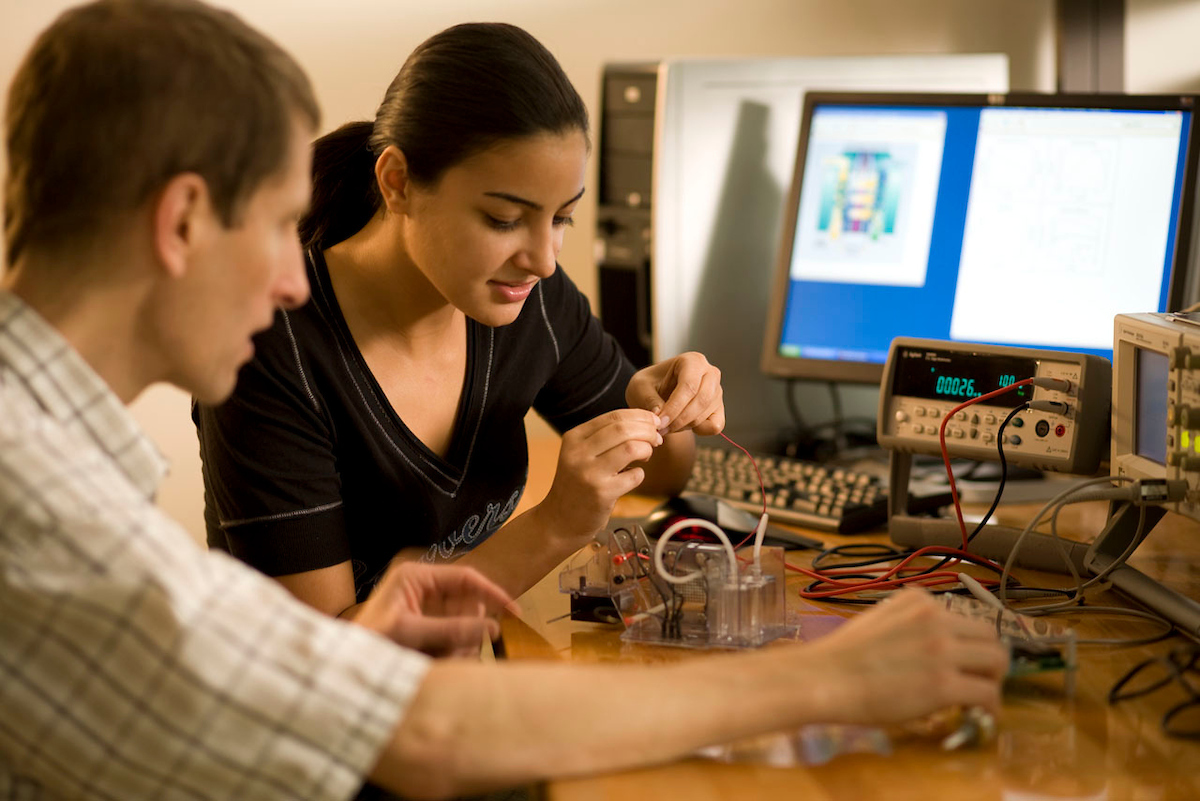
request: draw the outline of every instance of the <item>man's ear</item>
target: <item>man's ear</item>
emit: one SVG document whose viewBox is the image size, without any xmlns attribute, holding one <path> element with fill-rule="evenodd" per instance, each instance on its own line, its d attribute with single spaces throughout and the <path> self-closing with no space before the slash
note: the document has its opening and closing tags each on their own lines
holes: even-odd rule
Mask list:
<svg viewBox="0 0 1200 801">
<path fill-rule="evenodd" d="M 385 206 L 390 213 L 403 213 L 409 210 L 412 198 L 412 185 L 406 158 L 402 151 L 394 145 L 389 145 L 378 157 L 375 164 L 375 177 Z"/>
<path fill-rule="evenodd" d="M 203 242 L 208 226 L 212 224 L 213 216 L 206 182 L 199 174 L 187 172 L 179 174 L 172 178 L 159 193 L 154 213 L 154 236 L 155 252 L 168 275 L 175 278 L 182 277 L 186 272 L 192 255 Z"/>
</svg>

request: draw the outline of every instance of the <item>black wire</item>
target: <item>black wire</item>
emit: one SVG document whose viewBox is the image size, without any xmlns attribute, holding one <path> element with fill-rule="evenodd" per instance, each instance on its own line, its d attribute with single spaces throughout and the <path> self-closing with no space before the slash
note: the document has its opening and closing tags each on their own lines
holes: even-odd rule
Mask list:
<svg viewBox="0 0 1200 801">
<path fill-rule="evenodd" d="M 671 605 L 671 599 L 664 590 L 664 584 L 674 596 L 674 590 L 672 585 L 649 571 L 639 557 L 641 550 L 639 546 L 636 533 L 623 525 L 612 530 L 613 536 L 622 531 L 629 537 L 635 565 L 633 572 L 635 580 L 640 567 L 642 576 L 646 578 L 662 600 L 664 608 L 662 635 L 665 639 L 666 614 L 669 610 Z M 649 540 L 645 538 L 645 533 L 639 527 L 637 530 L 645 540 L 647 550 L 649 550 Z"/>
<path fill-rule="evenodd" d="M 829 568 L 850 568 L 871 566 L 905 558 L 914 554 L 916 549 L 901 550 L 881 544 L 858 543 L 831 547 L 815 555 L 812 564 L 813 569 L 821 569 L 821 563 L 829 557 L 851 554 L 856 550 L 867 551 L 872 548 L 879 549 L 874 558 L 856 562 L 841 562 L 830 565 Z M 1002 568 L 981 557 L 966 553 L 960 556 L 943 556 L 939 562 L 911 575 L 926 575 L 941 569 L 950 561 L 955 560 L 979 566 L 998 574 L 1002 573 Z"/>
<path fill-rule="evenodd" d="M 831 557 L 857 553 L 875 553 L 875 557 L 853 562 L 842 562 L 831 564 L 829 568 L 848 569 L 873 566 L 903 559 L 915 553 L 915 549 L 901 550 L 884 544 L 868 543 L 853 543 L 825 549 L 814 556 L 811 565 L 814 570 L 822 570 L 822 563 Z M 1003 576 L 1002 568 L 982 558 L 968 553 L 961 556 L 944 556 L 936 563 L 921 570 L 909 573 L 905 577 L 906 582 L 936 572 L 953 560 L 977 566 Z M 829 596 L 819 600 L 825 602 L 867 605 L 877 603 L 876 599 L 865 599 L 842 596 Z M 816 578 L 803 591 L 810 593 L 818 591 L 825 585 L 834 586 L 830 579 Z M 878 576 L 871 574 L 847 574 L 838 576 L 837 580 L 852 579 L 876 580 Z M 1010 588 L 1030 589 L 1021 586 L 1014 577 L 1009 576 Z M 875 591 L 872 587 L 865 591 Z"/>
<path fill-rule="evenodd" d="M 911 550 L 903 550 L 881 543 L 854 543 L 828 548 L 815 555 L 811 562 L 812 569 L 816 570 L 821 569 L 821 564 L 825 559 L 835 556 L 855 556 L 874 557 L 874 560 L 855 563 L 839 563 L 834 567 L 855 567 L 876 564 L 876 560 L 899 559 L 912 552 Z"/>
<path fill-rule="evenodd" d="M 800 412 L 795 396 L 795 386 L 798 382 L 793 378 L 786 379 L 786 399 L 788 408 L 793 421 L 797 428 L 798 438 L 807 438 L 810 434 L 810 428 L 805 422 Z"/>
<path fill-rule="evenodd" d="M 827 383 L 830 394 L 834 425 L 833 429 L 835 444 L 835 452 L 840 452 L 844 450 L 847 443 L 845 441 L 844 422 L 842 404 L 838 384 L 832 380 Z"/>
<path fill-rule="evenodd" d="M 997 507 L 1001 499 L 1005 487 L 1007 475 L 1007 462 L 1003 449 L 1003 431 L 1010 421 L 1019 413 L 1030 407 L 1027 402 L 1014 408 L 1006 417 L 997 430 L 997 450 L 1001 467 L 1001 473 L 997 490 L 991 505 L 973 532 L 967 537 L 968 544 L 982 531 Z"/>
</svg>

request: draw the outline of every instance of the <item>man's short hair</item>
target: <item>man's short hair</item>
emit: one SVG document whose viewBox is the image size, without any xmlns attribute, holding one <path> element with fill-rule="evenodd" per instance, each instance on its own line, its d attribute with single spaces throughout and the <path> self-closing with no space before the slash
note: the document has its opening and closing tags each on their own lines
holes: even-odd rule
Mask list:
<svg viewBox="0 0 1200 801">
<path fill-rule="evenodd" d="M 69 246 L 97 236 L 114 217 L 135 210 L 178 173 L 196 172 L 206 181 L 215 207 L 226 226 L 236 225 L 243 204 L 261 184 L 285 165 L 297 114 L 316 129 L 320 115 L 309 81 L 298 64 L 277 45 L 230 13 L 193 0 L 100 0 L 64 12 L 38 39 L 15 75 L 7 102 L 5 132 L 9 171 L 4 184 L 6 255 L 10 266 L 28 248 Z"/>
</svg>

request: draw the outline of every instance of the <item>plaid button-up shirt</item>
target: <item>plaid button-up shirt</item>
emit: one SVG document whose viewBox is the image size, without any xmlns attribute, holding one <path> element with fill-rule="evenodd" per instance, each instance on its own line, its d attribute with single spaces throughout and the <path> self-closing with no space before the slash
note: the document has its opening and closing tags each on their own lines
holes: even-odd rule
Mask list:
<svg viewBox="0 0 1200 801">
<path fill-rule="evenodd" d="M 152 503 L 165 469 L 163 459 L 106 384 L 52 327 L 15 296 L 0 291 L 0 798 L 334 799 L 354 795 L 428 669 L 428 660 L 355 626 L 325 616 L 296 601 L 280 585 L 222 554 L 206 552 Z"/>
</svg>

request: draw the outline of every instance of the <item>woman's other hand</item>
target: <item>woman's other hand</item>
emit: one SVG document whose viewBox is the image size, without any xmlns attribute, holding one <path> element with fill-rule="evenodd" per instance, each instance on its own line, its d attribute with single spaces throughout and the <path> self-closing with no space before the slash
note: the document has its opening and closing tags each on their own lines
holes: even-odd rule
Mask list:
<svg viewBox="0 0 1200 801">
<path fill-rule="evenodd" d="M 646 475 L 640 463 L 650 458 L 655 448 L 664 442 L 659 430 L 662 425 L 660 417 L 640 409 L 623 409 L 606 413 L 582 424 L 564 434 L 552 487 L 540 507 L 553 524 L 553 529 L 572 538 L 591 536 L 605 526 L 618 498 L 638 487 Z"/>
</svg>

